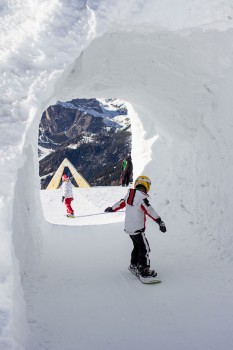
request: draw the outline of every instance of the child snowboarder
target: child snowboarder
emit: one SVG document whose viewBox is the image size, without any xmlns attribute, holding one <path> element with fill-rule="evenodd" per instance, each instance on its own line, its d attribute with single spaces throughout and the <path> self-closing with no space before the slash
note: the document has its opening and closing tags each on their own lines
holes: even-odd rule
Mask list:
<svg viewBox="0 0 233 350">
<path fill-rule="evenodd" d="M 71 206 L 71 201 L 73 200 L 73 196 L 72 185 L 70 181 L 69 176 L 66 174 L 65 173 L 62 177 L 62 192 L 63 190 L 62 202 L 64 202 L 67 210 L 67 217 L 72 217 L 74 216 L 74 212 L 72 207 Z"/>
<path fill-rule="evenodd" d="M 155 221 L 159 226 L 160 231 L 166 232 L 166 226 L 149 202 L 147 193 L 149 192 L 151 184 L 150 179 L 146 176 L 139 176 L 136 180 L 133 188 L 129 189 L 126 196 L 111 207 L 106 208 L 104 212 L 114 212 L 125 207 L 126 207 L 125 218 L 125 232 L 131 237 L 134 246 L 131 255 L 131 259 L 129 269 L 131 272 L 144 278 L 157 277 L 157 272 L 150 270 L 150 262 L 149 255 L 150 249 L 149 244 L 145 235 L 145 220 L 147 215 Z"/>
</svg>

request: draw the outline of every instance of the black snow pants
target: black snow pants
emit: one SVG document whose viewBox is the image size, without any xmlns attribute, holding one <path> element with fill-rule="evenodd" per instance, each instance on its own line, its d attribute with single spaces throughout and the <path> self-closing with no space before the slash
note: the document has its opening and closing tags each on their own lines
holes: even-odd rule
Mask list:
<svg viewBox="0 0 233 350">
<path fill-rule="evenodd" d="M 130 235 L 131 240 L 132 239 L 134 247 L 131 254 L 131 264 L 136 265 L 138 265 L 143 268 L 148 267 L 150 267 L 150 261 L 149 257 L 150 247 L 144 232 L 141 232 L 135 235 Z"/>
<path fill-rule="evenodd" d="M 122 181 L 122 186 L 128 186 L 130 181 L 131 173 L 127 171 L 123 174 Z"/>
</svg>

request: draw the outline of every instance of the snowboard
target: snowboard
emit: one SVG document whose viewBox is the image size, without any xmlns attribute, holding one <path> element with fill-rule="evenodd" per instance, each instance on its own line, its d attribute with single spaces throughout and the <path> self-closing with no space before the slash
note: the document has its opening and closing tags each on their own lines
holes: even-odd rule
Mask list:
<svg viewBox="0 0 233 350">
<path fill-rule="evenodd" d="M 144 284 L 157 284 L 163 282 L 156 277 L 158 276 L 154 277 L 146 277 L 146 278 L 141 276 L 134 271 L 133 271 L 129 268 L 128 268 L 130 272 L 134 275 Z"/>
<path fill-rule="evenodd" d="M 144 284 L 157 284 L 163 282 L 155 277 L 145 278 L 144 278 L 140 276 L 137 276 L 140 281 Z"/>
</svg>

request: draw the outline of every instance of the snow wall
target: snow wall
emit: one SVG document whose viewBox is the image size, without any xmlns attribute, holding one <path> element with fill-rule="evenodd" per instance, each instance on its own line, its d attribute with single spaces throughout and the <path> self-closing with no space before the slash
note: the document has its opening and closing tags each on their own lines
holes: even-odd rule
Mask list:
<svg viewBox="0 0 233 350">
<path fill-rule="evenodd" d="M 46 224 L 43 219 L 39 197 L 39 183 L 37 153 L 38 126 L 42 112 L 57 100 L 69 100 L 73 98 L 106 97 L 116 97 L 130 103 L 141 121 L 144 132 L 144 145 L 152 145 L 149 150 L 145 147 L 139 155 L 135 150 L 136 139 L 133 135 L 133 159 L 135 163 L 149 152 L 151 158 L 143 172 L 153 180 L 151 195 L 156 195 L 164 201 L 164 211 L 169 230 L 186 230 L 199 237 L 201 246 L 204 239 L 211 247 L 207 253 L 218 258 L 232 260 L 233 243 L 232 238 L 233 219 L 230 211 L 233 205 L 231 180 L 233 176 L 232 137 L 233 124 L 231 115 L 233 107 L 231 92 L 233 80 L 232 56 L 233 52 L 232 9 L 230 1 L 206 1 L 204 5 L 201 0 L 178 1 L 175 8 L 172 0 L 158 1 L 120 1 L 43 1 L 39 3 L 29 0 L 19 7 L 15 1 L 5 1 L 1 8 L 3 29 L 1 39 L 2 45 L 1 68 L 3 79 L 1 87 L 1 169 L 0 225 L 1 244 L 0 251 L 1 269 L 0 326 L 1 332 L 0 349 L 24 349 L 27 337 L 26 314 L 21 280 L 30 268 L 35 265 L 42 245 L 40 233 Z"/>
</svg>

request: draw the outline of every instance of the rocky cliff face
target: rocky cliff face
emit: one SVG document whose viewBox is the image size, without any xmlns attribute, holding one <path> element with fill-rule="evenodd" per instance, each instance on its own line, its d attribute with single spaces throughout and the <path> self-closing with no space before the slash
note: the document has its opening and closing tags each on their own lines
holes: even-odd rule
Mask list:
<svg viewBox="0 0 233 350">
<path fill-rule="evenodd" d="M 46 188 L 53 175 L 63 160 L 67 157 L 75 167 L 86 179 L 92 185 L 114 185 L 119 184 L 120 173 L 122 162 L 125 156 L 131 152 L 131 133 L 130 122 L 125 105 L 120 100 L 111 100 L 99 101 L 95 99 L 76 99 L 69 102 L 63 103 L 59 102 L 55 105 L 51 106 L 43 113 L 39 129 L 39 142 L 38 140 L 41 183 L 41 188 Z"/>
</svg>

